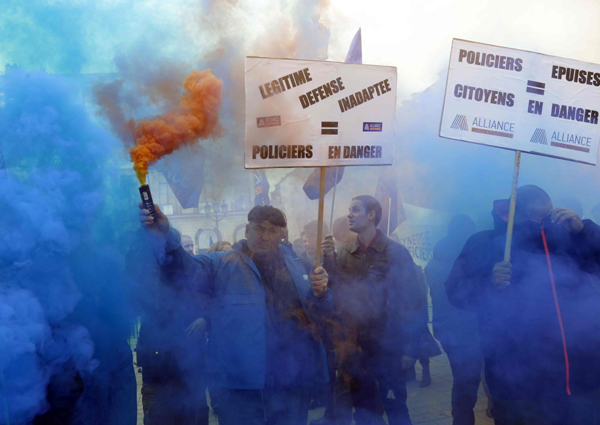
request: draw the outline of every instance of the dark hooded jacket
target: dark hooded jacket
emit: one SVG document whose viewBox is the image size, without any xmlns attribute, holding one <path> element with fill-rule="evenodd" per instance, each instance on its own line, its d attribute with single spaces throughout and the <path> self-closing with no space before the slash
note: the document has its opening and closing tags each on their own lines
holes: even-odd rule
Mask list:
<svg viewBox="0 0 600 425">
<path fill-rule="evenodd" d="M 515 224 L 511 253 L 512 275 L 511 284 L 504 290 L 496 289 L 493 282 L 492 270 L 495 264 L 502 261 L 506 234 L 506 225 L 497 226 L 495 230 L 480 232 L 470 238 L 455 263 L 445 286 L 451 303 L 459 308 L 475 311 L 478 315 L 480 336 L 485 362 L 487 382 L 493 397 L 509 399 L 544 399 L 567 396 L 567 389 L 574 395 L 583 394 L 600 387 L 600 228 L 590 220 L 584 220 L 584 229 L 578 234 L 571 234 L 562 227 L 546 220 L 542 222 L 528 221 Z M 542 229 L 547 243 L 548 256 L 545 251 Z M 561 329 L 561 320 L 565 338 L 564 344 Z M 555 297 L 551 277 L 554 279 Z"/>
<path fill-rule="evenodd" d="M 475 344 L 479 344 L 477 318 L 476 313 L 462 310 L 452 306 L 448 298 L 444 284 L 448 277 L 455 261 L 460 253 L 466 239 L 447 236 L 434 245 L 433 257 L 427 265 L 424 270 L 432 301 L 432 325 L 435 338 L 443 344 L 453 346 L 461 346 Z"/>
</svg>

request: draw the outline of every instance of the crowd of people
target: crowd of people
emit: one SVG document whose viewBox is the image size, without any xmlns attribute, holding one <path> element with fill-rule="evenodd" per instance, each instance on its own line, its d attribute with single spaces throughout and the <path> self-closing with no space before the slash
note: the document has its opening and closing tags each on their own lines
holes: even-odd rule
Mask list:
<svg viewBox="0 0 600 425">
<path fill-rule="evenodd" d="M 154 219 L 145 209 L 140 211 L 141 223 L 152 236 L 164 241 L 153 276 L 161 276 L 163 289 L 178 291 L 182 298 L 175 311 L 147 315 L 148 329 L 162 316 L 171 321 L 165 332 L 202 336 L 194 347 L 192 338 L 180 338 L 187 346 L 167 348 L 163 341 L 153 338 L 146 352 L 179 357 L 168 360 L 143 360 L 145 423 L 207 423 L 206 387 L 220 424 L 306 424 L 311 398 L 319 397 L 325 406 L 324 416 L 312 424 L 384 424 L 412 424 L 407 403 L 407 383 L 418 359 L 423 364 L 423 387 L 431 383 L 427 359 L 441 353 L 428 328 L 427 284 L 431 292 L 434 334 L 448 356 L 454 380 L 451 400 L 454 425 L 475 424 L 474 409 L 481 380 L 488 396 L 488 412 L 497 424 L 595 424 L 600 418 L 600 228 L 590 220 L 582 220 L 572 209 L 554 208 L 548 195 L 536 186 L 524 186 L 518 190 L 512 260 L 503 262 L 508 200 L 495 201 L 493 211 L 495 229 L 477 233 L 469 216 L 454 216 L 448 227 L 448 235 L 436 244 L 433 258 L 422 273 L 404 247 L 377 230 L 383 212 L 380 203 L 372 196 L 357 196 L 350 203 L 348 217 L 336 220 L 333 233 L 322 240 L 322 259 L 316 259 L 318 222 L 307 223 L 300 237 L 289 242 L 285 213 L 271 206 L 255 206 L 248 216 L 245 239 L 231 245 L 223 241 L 212 246 L 208 255 L 194 256 L 158 208 Z M 164 363 L 180 367 L 174 373 Z M 139 347 L 146 344 L 141 330 Z"/>
<path fill-rule="evenodd" d="M 449 222 L 447 235 L 434 246 L 433 257 L 424 270 L 416 266 L 407 249 L 378 230 L 383 208 L 375 198 L 361 194 L 350 202 L 348 215 L 333 222 L 333 233 L 318 241 L 318 221 L 305 224 L 301 236 L 290 241 L 285 213 L 271 206 L 255 206 L 249 213 L 244 238 L 232 244 L 221 240 L 210 247 L 207 254 L 195 255 L 193 241 L 174 230 L 158 206 L 153 216 L 140 205 L 141 230 L 132 238 L 126 261 L 128 274 L 139 283 L 137 306 L 141 320 L 136 352 L 143 383 L 141 391 L 145 425 L 208 425 L 210 403 L 220 425 L 307 425 L 309 409 L 316 404 L 325 406 L 323 418 L 312 421 L 313 425 L 393 425 L 410 425 L 412 413 L 407 406 L 407 382 L 413 378 L 416 360 L 424 366 L 420 386 L 430 386 L 429 358 L 442 354 L 428 327 L 427 289 L 433 306 L 432 331 L 448 357 L 453 377 L 451 400 L 453 425 L 475 425 L 474 410 L 481 384 L 488 399 L 488 414 L 497 425 L 600 425 L 600 227 L 570 209 L 553 207 L 550 197 L 537 186 L 524 186 L 518 189 L 511 260 L 503 260 L 507 227 L 508 199 L 493 202 L 494 229 L 477 233 L 472 219 L 459 214 Z M 57 422 L 41 421 L 36 423 L 73 423 L 70 413 Z M 317 246 L 320 242 L 323 257 L 318 258 Z"/>
</svg>

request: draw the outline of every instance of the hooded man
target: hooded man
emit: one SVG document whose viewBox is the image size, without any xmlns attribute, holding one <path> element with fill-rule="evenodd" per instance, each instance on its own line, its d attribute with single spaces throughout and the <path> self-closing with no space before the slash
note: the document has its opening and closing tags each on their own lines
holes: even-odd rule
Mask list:
<svg viewBox="0 0 600 425">
<path fill-rule="evenodd" d="M 581 220 L 574 211 L 560 208 L 553 209 L 551 198 L 539 187 L 529 185 L 518 188 L 514 231 L 510 262 L 502 261 L 507 227 L 476 233 L 467 242 L 455 263 L 445 286 L 450 301 L 456 307 L 475 311 L 478 316 L 480 337 L 485 364 L 486 379 L 494 402 L 492 410 L 496 424 L 550 424 L 555 425 L 592 424 L 599 405 L 600 377 L 600 228 L 590 220 Z"/>
<path fill-rule="evenodd" d="M 346 245 L 336 254 L 332 235 L 327 236 L 322 244 L 325 257 L 324 264 L 331 277 L 336 300 L 336 317 L 339 323 L 338 335 L 334 337 L 340 370 L 349 380 L 355 412 L 354 419 L 357 425 L 384 423 L 378 408 L 382 401 L 390 425 L 411 425 L 407 406 L 406 369 L 413 366 L 420 335 L 419 315 L 425 305 L 417 278 L 415 265 L 407 249 L 382 234 L 377 228 L 382 216 L 382 207 L 374 197 L 364 195 L 355 197 L 350 204 L 348 218 L 350 230 L 358 234 L 354 242 Z"/>
<path fill-rule="evenodd" d="M 230 250 L 192 257 L 174 241 L 167 217 L 156 206 L 156 220 L 140 205 L 140 219 L 143 226 L 166 239 L 166 254 L 162 262 L 162 269 L 173 285 L 187 286 L 209 298 L 211 305 L 208 357 L 210 392 L 220 424 L 284 425 L 308 422 L 308 386 L 316 380 L 327 381 L 327 369 L 324 347 L 315 336 L 315 324 L 324 322 L 332 315 L 333 297 L 327 286 L 328 276 L 323 267 L 317 267 L 308 275 L 302 264 L 293 258 L 280 244 L 286 223 L 282 212 L 271 206 L 256 206 L 249 212 L 245 240 L 238 241 Z"/>
</svg>

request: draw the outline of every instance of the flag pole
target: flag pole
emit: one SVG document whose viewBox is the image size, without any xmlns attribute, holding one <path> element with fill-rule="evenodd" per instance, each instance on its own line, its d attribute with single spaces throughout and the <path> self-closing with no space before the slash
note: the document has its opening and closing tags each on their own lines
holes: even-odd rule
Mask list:
<svg viewBox="0 0 600 425">
<path fill-rule="evenodd" d="M 321 244 L 323 237 L 322 227 L 323 227 L 324 200 L 325 191 L 325 187 L 326 167 L 320 167 L 320 186 L 319 201 L 318 218 L 317 241 L 317 247 L 315 259 L 321 266 Z"/>
<path fill-rule="evenodd" d="M 514 223 L 516 202 L 518 183 L 520 168 L 521 151 L 516 150 L 515 153 L 514 167 L 513 174 L 511 194 L 509 209 L 509 212 L 506 238 L 504 256 L 504 261 L 510 261 L 510 256 Z"/>
<path fill-rule="evenodd" d="M 336 171 L 334 183 L 331 210 L 330 226 L 329 230 L 329 234 L 332 234 L 333 219 L 334 213 L 335 197 L 338 178 L 339 167 L 336 167 Z"/>
<path fill-rule="evenodd" d="M 387 230 L 387 235 L 385 236 L 389 237 L 390 233 L 391 215 L 391 205 L 392 201 L 391 197 L 392 196 L 388 197 L 388 211 Z"/>
</svg>

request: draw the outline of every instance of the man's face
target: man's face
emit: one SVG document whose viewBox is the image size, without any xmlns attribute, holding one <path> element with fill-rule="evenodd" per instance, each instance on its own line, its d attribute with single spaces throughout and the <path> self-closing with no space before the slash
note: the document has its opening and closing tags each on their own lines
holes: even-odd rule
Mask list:
<svg viewBox="0 0 600 425">
<path fill-rule="evenodd" d="M 276 226 L 266 220 L 261 223 L 257 222 L 249 222 L 247 226 L 245 235 L 246 237 L 249 249 L 254 253 L 267 254 L 276 252 L 280 243 L 282 236 L 282 227 Z"/>
<path fill-rule="evenodd" d="M 183 237 L 182 240 L 182 246 L 186 252 L 187 251 L 190 255 L 194 255 L 194 245 L 193 241 L 191 237 Z"/>
<path fill-rule="evenodd" d="M 373 211 L 367 212 L 362 202 L 358 200 L 353 200 L 350 205 L 349 210 L 348 218 L 349 222 L 349 227 L 351 231 L 359 233 L 363 231 L 369 227 L 371 221 L 374 217 L 375 212 Z"/>
<path fill-rule="evenodd" d="M 318 235 L 304 231 L 302 234 L 302 238 L 304 249 L 309 257 L 313 258 L 316 254 L 317 236 Z"/>
<path fill-rule="evenodd" d="M 553 209 L 552 201 L 549 199 L 537 199 L 529 204 L 526 211 L 528 218 L 539 221 L 543 220 Z"/>
</svg>

